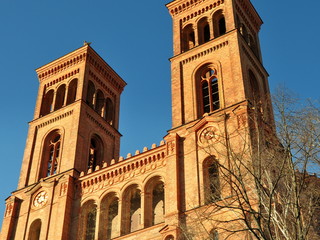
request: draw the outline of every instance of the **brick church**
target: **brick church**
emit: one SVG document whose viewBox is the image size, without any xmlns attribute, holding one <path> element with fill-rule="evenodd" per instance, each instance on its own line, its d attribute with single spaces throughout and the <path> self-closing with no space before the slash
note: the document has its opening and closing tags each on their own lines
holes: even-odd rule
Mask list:
<svg viewBox="0 0 320 240">
<path fill-rule="evenodd" d="M 231 221 L 237 215 L 231 210 L 216 211 L 198 227 L 194 225 L 200 210 L 211 208 L 231 195 L 228 181 L 222 178 L 222 167 L 229 168 L 227 145 L 242 147 L 244 140 L 249 148 L 256 139 L 249 130 L 257 127 L 256 123 L 250 120 L 250 110 L 255 102 L 260 102 L 261 116 L 269 125 L 257 125 L 268 133 L 275 131 L 268 82 L 268 74 L 263 66 L 258 36 L 262 20 L 249 0 L 174 0 L 166 5 L 173 20 L 173 55 L 171 59 L 172 127 L 159 145 L 153 145 L 125 158 L 119 156 L 120 149 L 119 114 L 121 94 L 127 84 L 88 44 L 41 67 L 36 70 L 40 84 L 33 119 L 30 123 L 18 186 L 6 200 L 6 207 L 1 234 L 1 240 L 55 240 L 59 239 L 72 240 L 142 239 L 163 240 L 186 239 L 226 239 L 230 229 L 239 224 Z M 228 239 L 250 239 L 250 234 L 244 230 Z M 188 238 L 191 229 L 196 229 L 192 238 Z"/>
</svg>

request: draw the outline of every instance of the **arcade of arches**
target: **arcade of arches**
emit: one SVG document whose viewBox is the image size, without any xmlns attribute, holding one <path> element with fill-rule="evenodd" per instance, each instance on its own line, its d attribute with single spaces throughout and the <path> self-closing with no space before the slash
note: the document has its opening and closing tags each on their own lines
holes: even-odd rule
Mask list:
<svg viewBox="0 0 320 240">
<path fill-rule="evenodd" d="M 80 216 L 79 229 L 79 239 L 84 240 L 94 240 L 96 235 L 100 236 L 104 236 L 104 239 L 109 239 L 134 232 L 138 230 L 156 225 L 164 222 L 165 206 L 164 201 L 164 196 L 165 192 L 162 177 L 158 176 L 154 176 L 143 186 L 136 184 L 132 184 L 120 193 L 110 192 L 103 196 L 102 199 L 96 200 L 91 199 L 82 204 Z"/>
</svg>

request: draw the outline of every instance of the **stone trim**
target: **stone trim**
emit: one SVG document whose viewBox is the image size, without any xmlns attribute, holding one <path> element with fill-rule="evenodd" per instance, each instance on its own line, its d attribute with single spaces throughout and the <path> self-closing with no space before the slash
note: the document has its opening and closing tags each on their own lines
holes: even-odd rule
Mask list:
<svg viewBox="0 0 320 240">
<path fill-rule="evenodd" d="M 175 7 L 170 10 L 171 15 L 174 16 L 179 14 L 187 10 L 204 2 L 209 1 L 207 0 L 191 0 L 179 5 Z M 209 10 L 209 7 L 211 11 L 211 9 L 224 3 L 224 0 L 219 0 L 214 3 L 209 5 L 205 8 L 201 9 L 202 13 Z"/>
<path fill-rule="evenodd" d="M 70 111 L 69 111 L 58 116 L 44 122 L 36 126 L 37 129 L 39 129 L 43 127 L 53 123 L 64 118 L 69 116 L 73 114 L 73 110 L 72 110 Z"/>
<path fill-rule="evenodd" d="M 100 170 L 92 173 L 88 173 L 85 177 L 83 172 L 81 175 L 79 181 L 76 185 L 76 188 L 80 189 L 80 196 L 85 195 L 113 185 L 127 180 L 134 177 L 147 173 L 166 166 L 166 145 L 163 145 L 152 151 L 147 155 L 143 154 L 133 157 L 129 160 L 119 162 L 114 166 L 110 166 L 108 169 L 107 166 Z"/>
<path fill-rule="evenodd" d="M 115 88 L 116 89 L 121 92 L 123 91 L 125 84 L 119 84 L 119 81 L 115 79 L 115 77 L 106 70 L 106 67 L 102 67 L 102 64 L 101 64 L 97 61 L 95 57 L 94 57 L 89 54 L 88 57 L 88 62 L 103 76 L 112 84 Z"/>
<path fill-rule="evenodd" d="M 89 120 L 91 120 L 93 122 L 102 130 L 109 136 L 114 140 L 115 138 L 115 136 L 103 126 L 103 124 L 101 123 L 94 117 L 87 112 L 86 113 L 86 114 Z"/>
<path fill-rule="evenodd" d="M 45 87 L 49 87 L 58 83 L 77 74 L 81 71 L 80 70 L 79 68 L 77 69 L 72 71 L 52 81 L 46 84 L 45 83 Z"/>
<path fill-rule="evenodd" d="M 75 65 L 76 65 L 85 60 L 86 56 L 86 53 L 84 53 L 77 56 L 64 61 L 63 63 L 59 64 L 58 63 L 56 67 L 53 67 L 50 69 L 38 75 L 39 80 L 41 81 L 56 74 L 65 70 Z"/>
<path fill-rule="evenodd" d="M 222 0 L 223 1 L 218 1 L 212 4 L 208 5 L 200 10 L 196 11 L 195 12 L 190 14 L 186 17 L 185 16 L 182 20 L 183 23 L 192 19 L 193 18 L 198 16 L 215 8 L 219 6 L 225 2 Z"/>
<path fill-rule="evenodd" d="M 239 3 L 241 7 L 247 14 L 247 15 L 258 31 L 260 29 L 261 23 L 259 24 L 256 20 L 256 19 L 252 13 L 252 11 L 250 10 L 248 5 L 242 0 L 237 0 Z M 235 5 L 237 10 L 243 15 L 244 15 L 237 3 Z"/>
<path fill-rule="evenodd" d="M 242 49 L 248 58 L 250 62 L 255 68 L 258 72 L 260 76 L 263 80 L 264 82 L 265 80 L 265 76 L 260 69 L 260 67 L 256 64 L 254 60 L 251 56 L 251 54 L 247 51 L 246 47 L 242 45 Z"/>
<path fill-rule="evenodd" d="M 198 53 L 184 60 L 182 60 L 182 63 L 183 65 L 198 59 L 199 58 L 200 58 L 204 56 L 220 49 L 228 45 L 228 43 L 230 42 L 227 41 L 223 42 L 212 47 L 207 49 L 204 51 Z"/>
<path fill-rule="evenodd" d="M 116 95 L 111 89 L 106 86 L 106 84 L 104 84 L 102 80 L 98 77 L 91 71 L 89 69 L 89 74 L 92 78 L 96 82 L 108 93 L 113 97 L 114 97 L 115 99 Z"/>
</svg>

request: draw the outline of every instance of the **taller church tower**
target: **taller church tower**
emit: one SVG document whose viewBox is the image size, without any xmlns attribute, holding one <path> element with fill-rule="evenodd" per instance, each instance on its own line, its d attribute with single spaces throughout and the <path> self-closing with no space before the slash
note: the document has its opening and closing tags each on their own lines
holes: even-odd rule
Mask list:
<svg viewBox="0 0 320 240">
<path fill-rule="evenodd" d="M 2 230 L 2 240 L 75 239 L 86 240 L 135 239 L 170 240 L 183 239 L 201 210 L 207 206 L 214 208 L 215 204 L 232 196 L 231 183 L 222 177 L 224 170 L 231 167 L 230 149 L 240 150 L 244 145 L 253 151 L 258 138 L 264 140 L 274 133 L 274 123 L 266 71 L 263 67 L 258 35 L 262 21 L 249 0 L 174 0 L 166 5 L 173 19 L 173 45 L 174 55 L 171 59 L 172 84 L 172 127 L 159 146 L 153 145 L 151 149 L 145 148 L 126 158 L 119 157 L 120 135 L 118 131 L 120 95 L 126 84 L 88 44 L 36 70 L 40 83 L 34 118 L 30 123 L 28 136 L 18 188 L 6 201 L 6 209 Z M 201 227 L 214 239 L 225 239 L 225 229 L 231 229 L 235 226 L 225 225 L 218 229 L 221 219 L 233 221 L 234 211 L 216 211 Z M 245 239 L 245 235 L 239 234 L 234 239 Z M 204 239 L 208 236 L 200 235 L 199 239 Z"/>
<path fill-rule="evenodd" d="M 263 66 L 258 34 L 263 22 L 249 0 L 174 0 L 166 5 L 173 19 L 173 49 L 174 55 L 171 59 L 172 89 L 172 128 L 166 138 L 175 137 L 178 150 L 177 184 L 180 190 L 179 195 L 179 208 L 181 224 L 187 229 L 193 225 L 193 230 L 197 231 L 194 221 L 200 220 L 200 215 L 212 214 L 197 226 L 204 231 L 210 233 L 211 239 L 218 239 L 218 233 L 223 240 L 228 236 L 225 232 L 217 229 L 230 229 L 237 225 L 236 221 L 227 226 L 220 223 L 233 216 L 232 208 L 223 208 L 223 200 L 228 198 L 234 194 L 232 184 L 231 172 L 232 164 L 232 156 L 240 155 L 245 156 L 239 161 L 253 161 L 258 142 L 262 143 L 275 136 L 275 130 L 268 81 L 268 74 Z M 239 233 L 231 239 L 243 239 L 247 237 Z M 207 208 L 202 212 L 200 207 L 211 204 L 213 208 Z M 177 234 L 183 235 L 180 228 Z M 224 209 L 218 212 L 219 207 Z"/>
</svg>

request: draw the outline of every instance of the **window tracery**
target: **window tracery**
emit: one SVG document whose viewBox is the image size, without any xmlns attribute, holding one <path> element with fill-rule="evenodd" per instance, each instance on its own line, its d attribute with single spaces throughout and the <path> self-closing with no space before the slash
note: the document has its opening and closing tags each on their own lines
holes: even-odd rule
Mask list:
<svg viewBox="0 0 320 240">
<path fill-rule="evenodd" d="M 201 97 L 200 96 L 201 102 L 201 115 L 205 113 L 208 113 L 216 110 L 220 108 L 219 92 L 218 81 L 217 72 L 214 68 L 210 67 L 206 67 L 201 73 L 202 74 L 198 77 L 201 79 L 199 79 L 201 90 L 199 94 Z"/>
<path fill-rule="evenodd" d="M 40 178 L 46 177 L 57 174 L 60 155 L 61 141 L 61 135 L 59 131 L 60 130 L 54 130 L 47 136 L 45 141 L 44 142 L 43 150 L 42 165 L 42 169 L 40 174 Z"/>
<path fill-rule="evenodd" d="M 204 161 L 203 166 L 204 187 L 205 198 L 205 202 L 208 203 L 216 201 L 220 199 L 221 197 L 220 181 L 219 176 L 219 165 L 218 161 L 215 160 L 210 157 Z"/>
</svg>

